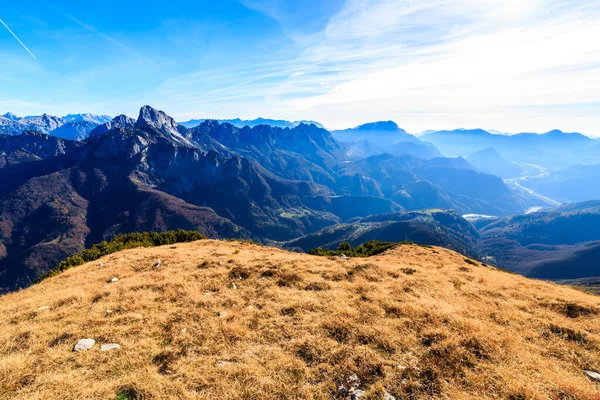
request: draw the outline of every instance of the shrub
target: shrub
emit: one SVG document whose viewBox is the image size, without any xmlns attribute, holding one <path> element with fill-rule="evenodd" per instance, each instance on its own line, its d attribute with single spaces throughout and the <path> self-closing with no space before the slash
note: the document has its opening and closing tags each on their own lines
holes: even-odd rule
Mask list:
<svg viewBox="0 0 600 400">
<path fill-rule="evenodd" d="M 411 242 L 400 242 L 396 243 L 373 240 L 362 244 L 352 249 L 348 242 L 343 242 L 338 248 L 338 250 L 334 250 L 322 248 L 311 249 L 309 252 L 310 255 L 321 256 L 339 256 L 343 254 L 349 257 L 368 257 L 380 254 L 399 245 L 408 244 L 414 244 Z"/>
<path fill-rule="evenodd" d="M 197 231 L 180 230 L 174 231 L 160 232 L 140 232 L 116 235 L 110 242 L 104 241 L 98 244 L 94 244 L 92 247 L 72 256 L 61 262 L 53 269 L 36 281 L 39 282 L 49 277 L 57 275 L 70 268 L 84 264 L 84 263 L 96 260 L 106 255 L 114 253 L 122 250 L 143 247 L 152 247 L 207 239 L 204 235 Z"/>
<path fill-rule="evenodd" d="M 349 251 L 351 250 L 351 246 L 349 242 L 345 241 L 340 244 L 338 248 L 338 251 Z"/>
</svg>

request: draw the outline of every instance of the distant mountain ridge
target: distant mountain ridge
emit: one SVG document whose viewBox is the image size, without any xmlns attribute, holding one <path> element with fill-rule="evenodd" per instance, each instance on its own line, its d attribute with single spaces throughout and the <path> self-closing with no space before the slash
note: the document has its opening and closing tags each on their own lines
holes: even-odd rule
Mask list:
<svg viewBox="0 0 600 400">
<path fill-rule="evenodd" d="M 0 117 L 0 134 L 17 135 L 27 130 L 40 132 L 66 139 L 75 140 L 82 140 L 86 138 L 92 130 L 98 126 L 111 120 L 111 117 L 104 115 L 98 115 L 86 113 L 82 114 L 72 114 L 62 117 L 57 117 L 46 114 L 39 116 L 33 116 L 19 117 L 12 113 L 7 113 Z"/>
<path fill-rule="evenodd" d="M 222 119 L 216 120 L 220 123 L 227 123 L 239 128 L 247 126 L 251 128 L 261 125 L 267 125 L 282 128 L 293 128 L 301 124 L 314 125 L 320 128 L 324 129 L 323 125 L 317 122 L 304 120 L 300 121 L 272 120 L 272 119 L 259 118 L 252 120 L 243 120 L 239 118 L 234 119 Z M 210 119 L 194 119 L 180 122 L 178 123 L 188 128 L 193 128 Z"/>
<path fill-rule="evenodd" d="M 559 130 L 553 130 L 542 134 L 530 133 L 522 133 L 510 135 L 493 134 L 482 129 L 459 129 L 450 131 L 436 131 L 422 135 L 420 139 L 434 144 L 447 156 L 466 156 L 487 148 L 493 148 L 508 160 L 514 162 L 520 162 L 533 163 L 555 168 L 568 166 L 580 163 L 598 163 L 600 153 L 588 153 L 587 150 L 593 147 L 598 142 L 580 133 L 566 133 Z"/>
<path fill-rule="evenodd" d="M 344 130 L 332 131 L 332 135 L 341 142 L 349 144 L 348 154 L 358 157 L 365 157 L 383 153 L 387 153 L 395 155 L 412 155 L 420 158 L 427 159 L 442 157 L 442 153 L 433 145 L 423 141 L 407 132 L 392 121 L 379 121 L 361 125 L 354 128 Z"/>
</svg>

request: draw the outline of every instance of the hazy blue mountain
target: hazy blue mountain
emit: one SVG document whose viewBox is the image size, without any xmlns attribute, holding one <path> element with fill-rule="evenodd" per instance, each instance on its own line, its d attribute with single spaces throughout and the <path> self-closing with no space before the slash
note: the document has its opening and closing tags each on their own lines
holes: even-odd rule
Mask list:
<svg viewBox="0 0 600 400">
<path fill-rule="evenodd" d="M 292 122 L 290 121 L 259 118 L 252 120 L 244 120 L 238 118 L 234 119 L 222 119 L 217 121 L 221 123 L 227 123 L 239 128 L 247 126 L 251 128 L 261 125 L 267 125 L 280 128 L 293 128 L 301 124 L 314 125 L 320 128 L 325 128 L 320 123 L 313 121 L 296 121 Z M 189 128 L 196 127 L 208 119 L 194 119 L 188 121 L 180 122 L 179 124 Z"/>
<path fill-rule="evenodd" d="M 390 199 L 406 209 L 413 210 L 431 208 L 455 209 L 464 214 L 483 214 L 503 216 L 523 212 L 529 207 L 540 204 L 537 199 L 516 193 L 507 187 L 501 179 L 495 176 L 476 172 L 463 158 L 440 158 L 425 160 L 410 156 L 395 156 L 383 154 L 365 159 L 345 163 L 339 169 L 335 189 L 337 193 L 351 195 L 371 195 Z"/>
<path fill-rule="evenodd" d="M 399 128 L 397 124 L 392 121 L 381 121 L 379 122 L 367 123 L 351 129 L 332 131 L 333 136 L 338 140 L 348 145 L 347 155 L 356 158 L 366 157 L 383 153 L 387 153 L 395 155 L 412 155 L 419 158 L 429 159 L 442 156 L 438 149 L 430 143 L 423 142 L 416 137 Z"/>
<path fill-rule="evenodd" d="M 520 167 L 514 163 L 508 161 L 497 152 L 494 148 L 490 147 L 476 152 L 467 157 L 467 161 L 478 171 L 498 176 L 502 178 L 507 178 L 516 177 L 520 175 L 522 171 Z"/>
<path fill-rule="evenodd" d="M 561 170 L 550 172 L 548 176 L 543 176 L 527 180 L 524 184 L 529 188 L 543 195 L 565 202 L 579 202 L 600 199 L 600 164 L 595 165 L 577 165 Z"/>
<path fill-rule="evenodd" d="M 421 139 L 435 144 L 446 156 L 467 156 L 483 149 L 492 147 L 509 161 L 536 164 L 552 168 L 567 167 L 571 165 L 597 161 L 596 155 L 587 153 L 587 149 L 593 146 L 596 142 L 592 139 L 579 133 L 566 133 L 558 130 L 554 130 L 543 134 L 527 133 L 522 133 L 514 135 L 507 135 L 493 134 L 481 129 L 459 129 L 451 131 L 438 131 L 422 135 Z"/>
</svg>

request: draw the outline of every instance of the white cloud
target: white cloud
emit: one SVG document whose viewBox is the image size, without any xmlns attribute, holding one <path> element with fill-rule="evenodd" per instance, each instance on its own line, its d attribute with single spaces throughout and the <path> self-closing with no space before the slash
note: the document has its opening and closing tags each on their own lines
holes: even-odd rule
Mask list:
<svg viewBox="0 0 600 400">
<path fill-rule="evenodd" d="M 474 127 L 494 128 L 506 131 L 542 131 L 557 128 L 600 135 L 600 42 L 594 38 L 600 37 L 600 0 L 348 0 L 321 32 L 294 37 L 294 43 L 275 57 L 242 62 L 213 72 L 203 71 L 170 79 L 150 94 L 171 103 L 170 108 L 186 113 L 201 109 L 212 117 L 264 117 L 317 120 L 332 128 L 342 128 L 373 120 L 394 119 L 402 126 L 413 131 L 435 128 Z M 277 19 L 285 31 L 286 19 L 271 6 L 262 10 Z M 259 3 L 273 6 L 273 2 Z"/>
</svg>

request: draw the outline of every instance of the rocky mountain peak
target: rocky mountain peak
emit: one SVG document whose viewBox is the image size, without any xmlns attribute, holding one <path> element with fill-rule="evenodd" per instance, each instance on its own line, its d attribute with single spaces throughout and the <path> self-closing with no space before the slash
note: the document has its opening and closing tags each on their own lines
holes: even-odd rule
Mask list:
<svg viewBox="0 0 600 400">
<path fill-rule="evenodd" d="M 136 123 L 136 128 L 143 128 L 147 126 L 157 129 L 172 129 L 177 130 L 178 125 L 175 120 L 162 111 L 154 109 L 153 107 L 145 105 L 141 108 L 138 119 Z"/>
<path fill-rule="evenodd" d="M 149 132 L 159 132 L 166 138 L 177 143 L 179 145 L 194 146 L 191 141 L 187 137 L 187 128 L 178 125 L 174 119 L 162 111 L 157 110 L 150 106 L 145 106 L 141 108 L 135 128 Z"/>
<path fill-rule="evenodd" d="M 21 119 L 21 118 L 14 114 L 15 113 L 8 112 L 1 117 L 3 117 L 9 120 L 13 121 L 17 121 Z"/>
</svg>

